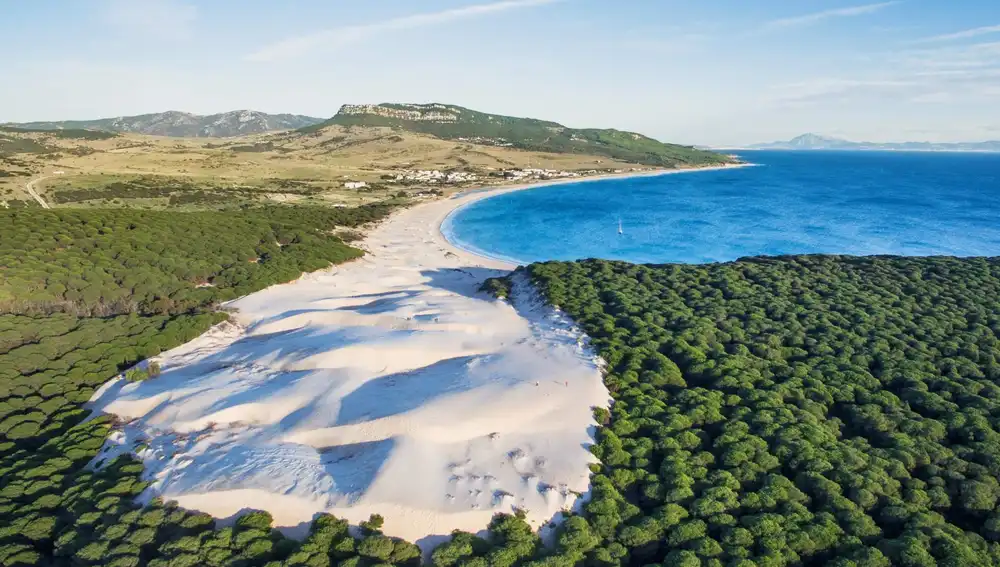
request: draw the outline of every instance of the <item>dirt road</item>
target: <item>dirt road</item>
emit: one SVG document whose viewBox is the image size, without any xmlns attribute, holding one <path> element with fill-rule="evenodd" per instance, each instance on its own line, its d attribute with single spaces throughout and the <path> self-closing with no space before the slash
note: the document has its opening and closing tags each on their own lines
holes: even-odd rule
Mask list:
<svg viewBox="0 0 1000 567">
<path fill-rule="evenodd" d="M 32 180 L 27 183 L 25 187 L 27 191 L 42 208 L 47 209 L 51 208 L 47 202 L 35 191 L 35 184 L 38 182 L 53 176 L 49 175 L 50 176 L 43 176 Z"/>
</svg>

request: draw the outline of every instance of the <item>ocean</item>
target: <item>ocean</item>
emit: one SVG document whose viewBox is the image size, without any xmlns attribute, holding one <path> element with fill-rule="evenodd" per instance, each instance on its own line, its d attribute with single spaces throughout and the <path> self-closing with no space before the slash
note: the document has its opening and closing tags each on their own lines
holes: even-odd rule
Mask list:
<svg viewBox="0 0 1000 567">
<path fill-rule="evenodd" d="M 452 243 L 469 251 L 519 263 L 590 258 L 616 259 L 639 263 L 697 263 L 729 261 L 748 256 L 816 253 L 862 255 L 875 254 L 981 256 L 1000 255 L 1000 154 L 812 151 L 741 151 L 736 153 L 757 167 L 593 181 L 543 187 L 503 194 L 473 203 L 452 213 L 441 229 Z"/>
</svg>

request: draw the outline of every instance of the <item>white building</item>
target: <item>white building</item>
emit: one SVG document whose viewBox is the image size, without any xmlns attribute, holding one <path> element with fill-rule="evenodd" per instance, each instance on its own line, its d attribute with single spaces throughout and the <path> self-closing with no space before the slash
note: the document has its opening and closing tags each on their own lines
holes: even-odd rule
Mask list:
<svg viewBox="0 0 1000 567">
<path fill-rule="evenodd" d="M 408 171 L 404 173 L 396 175 L 394 182 L 407 181 L 423 182 L 432 184 L 443 183 L 458 183 L 469 182 L 477 180 L 478 176 L 471 173 L 458 171 L 454 172 L 446 173 L 439 170 L 418 170 L 414 171 Z"/>
<path fill-rule="evenodd" d="M 357 189 L 367 187 L 368 183 L 364 182 L 349 181 L 344 183 L 344 187 L 348 189 Z"/>
</svg>

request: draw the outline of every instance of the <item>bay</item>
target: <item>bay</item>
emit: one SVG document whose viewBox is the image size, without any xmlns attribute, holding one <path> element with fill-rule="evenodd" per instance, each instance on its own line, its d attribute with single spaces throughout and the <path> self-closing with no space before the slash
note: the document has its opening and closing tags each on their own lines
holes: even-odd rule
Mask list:
<svg viewBox="0 0 1000 567">
<path fill-rule="evenodd" d="M 518 262 L 601 258 L 643 263 L 695 263 L 728 261 L 747 256 L 816 253 L 862 255 L 875 254 L 981 256 L 1000 255 L 1000 154 L 964 153 L 743 151 L 737 153 L 756 167 L 593 181 L 541 187 L 494 196 L 459 209 L 441 227 L 449 241 L 469 251 Z"/>
</svg>

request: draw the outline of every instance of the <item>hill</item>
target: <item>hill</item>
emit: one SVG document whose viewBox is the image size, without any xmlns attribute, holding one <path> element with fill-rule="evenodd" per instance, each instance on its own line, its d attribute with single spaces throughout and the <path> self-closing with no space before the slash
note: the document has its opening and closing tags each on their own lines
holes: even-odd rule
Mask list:
<svg viewBox="0 0 1000 567">
<path fill-rule="evenodd" d="M 877 142 L 858 142 L 812 134 L 804 134 L 790 140 L 766 143 L 753 144 L 748 148 L 755 149 L 817 150 L 872 150 L 895 151 L 961 151 L 1000 152 L 1000 141 L 946 143 L 918 142 L 883 143 Z"/>
<path fill-rule="evenodd" d="M 413 194 L 439 194 L 485 186 L 566 177 L 645 171 L 653 168 L 599 154 L 540 152 L 467 141 L 450 140 L 395 128 L 330 125 L 308 135 L 295 131 L 263 133 L 225 139 L 157 137 L 131 133 L 111 134 L 99 131 L 74 129 L 35 131 L 22 128 L 0 127 L 0 206 L 34 206 L 34 199 L 25 188 L 28 182 L 53 206 L 118 206 L 206 208 L 233 207 L 263 201 L 349 205 L 381 200 L 404 191 Z"/>
<path fill-rule="evenodd" d="M 33 130 L 94 130 L 110 132 L 135 133 L 160 136 L 181 137 L 229 137 L 300 128 L 321 122 L 321 118 L 290 114 L 268 114 L 247 109 L 209 115 L 199 115 L 175 111 L 168 112 L 92 120 L 35 122 L 6 125 Z"/>
<path fill-rule="evenodd" d="M 353 127 L 386 127 L 433 136 L 441 139 L 540 152 L 566 153 L 602 156 L 626 162 L 663 167 L 696 166 L 728 163 L 732 160 L 726 156 L 681 145 L 664 143 L 637 133 L 610 129 L 574 129 L 554 122 L 484 113 L 453 105 L 441 104 L 384 104 L 344 105 L 334 117 L 327 121 L 300 129 L 299 133 L 312 134 L 332 126 Z"/>
</svg>

